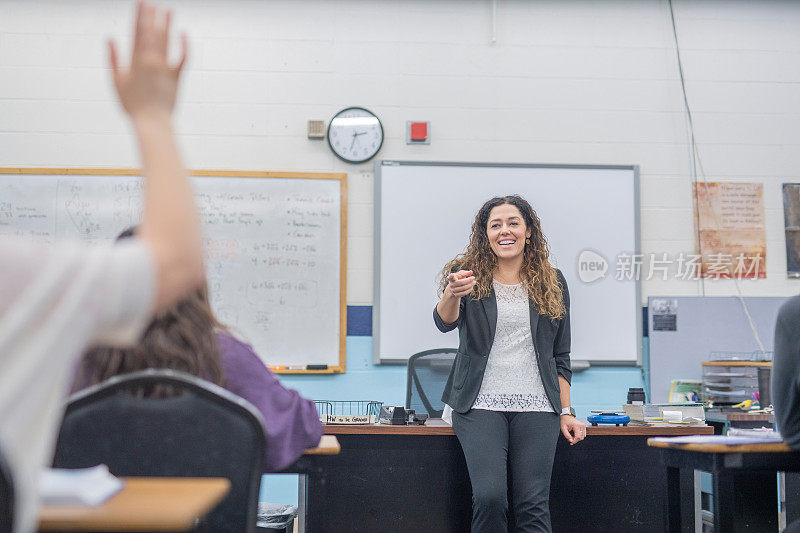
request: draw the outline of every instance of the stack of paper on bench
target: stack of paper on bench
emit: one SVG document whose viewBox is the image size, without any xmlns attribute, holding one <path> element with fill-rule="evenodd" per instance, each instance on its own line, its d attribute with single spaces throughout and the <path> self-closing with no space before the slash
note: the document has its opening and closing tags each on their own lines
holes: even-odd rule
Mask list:
<svg viewBox="0 0 800 533">
<path fill-rule="evenodd" d="M 39 480 L 39 492 L 41 503 L 45 505 L 58 506 L 98 506 L 120 490 L 124 485 L 123 481 L 111 474 L 106 465 L 102 464 L 94 467 L 82 469 L 45 469 L 41 472 Z"/>
<path fill-rule="evenodd" d="M 763 428 L 731 428 L 727 430 L 727 435 L 729 436 L 752 437 L 771 440 L 782 441 L 783 439 L 779 432 L 771 428 L 761 427 Z"/>
<path fill-rule="evenodd" d="M 656 437 L 648 439 L 648 441 L 657 442 L 663 442 L 677 444 L 716 444 L 734 446 L 734 445 L 753 444 L 771 443 L 782 442 L 780 434 L 776 432 L 773 433 L 761 432 L 761 434 L 751 435 L 691 435 L 675 437 Z"/>
<path fill-rule="evenodd" d="M 637 423 L 658 426 L 691 425 L 700 426 L 705 425 L 705 411 L 703 405 L 698 403 L 669 403 L 665 404 L 623 404 L 623 412 L 630 417 L 632 422 Z"/>
</svg>

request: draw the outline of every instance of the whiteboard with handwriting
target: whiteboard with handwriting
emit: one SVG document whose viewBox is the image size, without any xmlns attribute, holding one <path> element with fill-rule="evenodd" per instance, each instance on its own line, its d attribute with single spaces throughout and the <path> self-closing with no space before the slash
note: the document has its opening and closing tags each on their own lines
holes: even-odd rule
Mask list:
<svg viewBox="0 0 800 533">
<path fill-rule="evenodd" d="M 295 368 L 308 365 L 328 365 L 328 372 L 344 371 L 345 289 L 344 225 L 346 174 L 300 174 L 221 172 L 216 175 L 191 178 L 204 229 L 208 281 L 214 310 L 221 321 L 231 326 L 236 334 L 250 343 L 267 365 Z M 111 242 L 122 230 L 141 221 L 143 182 L 134 171 L 81 169 L 1 169 L 0 174 L 0 234 L 24 235 L 44 241 L 75 238 L 92 243 Z"/>
</svg>

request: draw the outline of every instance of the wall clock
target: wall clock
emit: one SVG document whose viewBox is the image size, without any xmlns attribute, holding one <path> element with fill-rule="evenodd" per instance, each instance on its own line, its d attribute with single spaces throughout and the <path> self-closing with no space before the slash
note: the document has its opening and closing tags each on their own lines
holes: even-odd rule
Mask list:
<svg viewBox="0 0 800 533">
<path fill-rule="evenodd" d="M 351 163 L 362 163 L 368 161 L 378 153 L 382 145 L 384 134 L 381 122 L 375 114 L 361 107 L 349 107 L 338 112 L 330 121 L 327 134 L 328 143 L 334 154 L 344 161 Z"/>
</svg>

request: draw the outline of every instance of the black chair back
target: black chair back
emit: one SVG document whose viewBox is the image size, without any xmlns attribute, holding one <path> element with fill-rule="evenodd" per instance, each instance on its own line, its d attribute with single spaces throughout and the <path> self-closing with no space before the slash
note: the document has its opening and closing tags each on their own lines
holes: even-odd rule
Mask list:
<svg viewBox="0 0 800 533">
<path fill-rule="evenodd" d="M 204 524 L 207 531 L 254 531 L 256 526 L 258 497 L 266 444 L 263 420 L 259 412 L 252 405 L 222 388 L 190 375 L 168 370 L 146 370 L 116 377 L 77 393 L 69 399 L 57 443 L 54 468 L 83 468 L 105 463 L 113 474 L 119 476 L 222 477 L 231 480 L 231 489 L 228 495 L 208 517 Z M 170 397 L 163 398 L 143 396 L 142 391 L 170 390 Z"/>
<path fill-rule="evenodd" d="M 413 355 L 408 359 L 406 408 L 414 409 L 417 413 L 427 412 L 431 418 L 441 418 L 445 404 L 441 399 L 448 376 L 457 352 L 456 349 L 443 348 L 420 352 Z"/>
<path fill-rule="evenodd" d="M 10 469 L 2 453 L 0 453 L 0 533 L 11 533 L 13 525 L 14 511 L 14 489 L 13 480 Z"/>
</svg>

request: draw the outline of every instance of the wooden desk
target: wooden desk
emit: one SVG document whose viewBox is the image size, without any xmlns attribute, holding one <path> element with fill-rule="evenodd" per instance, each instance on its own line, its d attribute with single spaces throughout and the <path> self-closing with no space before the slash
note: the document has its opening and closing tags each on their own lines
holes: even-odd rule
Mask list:
<svg viewBox="0 0 800 533">
<path fill-rule="evenodd" d="M 391 532 L 428 531 L 461 533 L 470 529 L 471 513 L 471 487 L 461 448 L 450 426 L 435 418 L 424 426 L 325 426 L 325 434 L 337 436 L 341 445 L 339 456 L 304 456 L 306 476 L 300 480 L 300 504 L 306 510 L 300 531 L 333 533 L 357 530 Z M 710 427 L 684 427 L 672 428 L 588 426 L 586 440 L 573 448 L 560 436 L 556 454 L 551 489 L 551 515 L 554 532 L 585 531 L 589 522 L 592 531 L 635 532 L 661 530 L 666 520 L 663 505 L 663 494 L 667 482 L 664 470 L 658 460 L 658 451 L 646 445 L 646 437 L 713 433 Z M 684 481 L 693 485 L 694 478 L 691 472 Z M 694 524 L 694 516 L 686 516 L 687 523 Z"/>
<path fill-rule="evenodd" d="M 337 438 L 333 435 L 323 435 L 319 443 L 316 447 L 304 450 L 304 455 L 335 455 L 340 452 L 341 448 Z"/>
<path fill-rule="evenodd" d="M 440 419 L 429 419 L 424 426 L 386 425 L 381 424 L 371 425 L 326 425 L 324 429 L 325 435 L 385 435 L 456 436 L 451 426 Z M 596 436 L 676 436 L 713 434 L 713 428 L 709 426 L 685 426 L 663 427 L 641 426 L 623 426 L 603 425 L 593 426 L 587 423 L 587 437 Z"/>
<path fill-rule="evenodd" d="M 230 481 L 223 478 L 165 478 L 146 477 L 142 478 L 125 478 L 125 486 L 121 491 L 99 507 L 42 507 L 39 516 L 39 531 L 185 531 L 195 527 L 197 519 L 205 516 L 223 499 L 230 489 Z M 304 450 L 304 456 L 328 456 L 338 454 L 341 448 L 335 435 L 323 435 L 317 447 Z"/>
<path fill-rule="evenodd" d="M 774 423 L 774 415 L 765 413 L 750 413 L 742 411 L 711 409 L 706 409 L 706 423 L 714 426 L 716 434 L 726 434 L 728 428 L 742 428 L 746 429 L 766 427 L 772 427 Z"/>
<path fill-rule="evenodd" d="M 191 529 L 220 502 L 230 489 L 230 480 L 222 478 L 157 478 L 153 477 L 139 478 L 124 478 L 125 487 L 99 507 L 41 507 L 39 515 L 39 531 L 88 531 L 129 532 L 156 531 L 163 532 L 186 531 Z"/>
<path fill-rule="evenodd" d="M 752 531 L 763 532 L 778 531 L 777 493 L 775 489 L 776 471 L 800 471 L 800 452 L 793 451 L 783 443 L 768 443 L 730 446 L 717 444 L 687 444 L 648 442 L 649 445 L 660 451 L 667 476 L 667 527 L 670 532 L 681 531 L 678 516 L 687 507 L 693 507 L 693 503 L 680 488 L 678 481 L 682 471 L 701 470 L 711 473 L 713 478 L 713 508 L 715 532 Z"/>
</svg>

